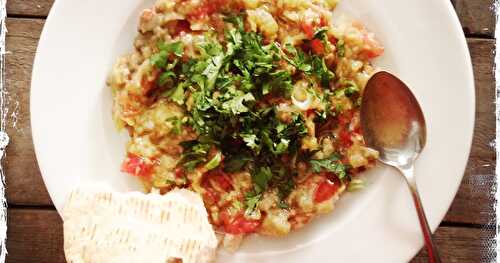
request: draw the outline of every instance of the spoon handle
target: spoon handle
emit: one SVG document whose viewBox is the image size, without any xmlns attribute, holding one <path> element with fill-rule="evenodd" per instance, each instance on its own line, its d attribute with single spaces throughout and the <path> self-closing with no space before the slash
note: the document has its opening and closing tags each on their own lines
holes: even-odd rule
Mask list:
<svg viewBox="0 0 500 263">
<path fill-rule="evenodd" d="M 422 232 L 423 232 L 425 244 L 426 246 L 429 258 L 429 262 L 434 263 L 441 263 L 441 261 L 438 250 L 433 240 L 432 234 L 427 221 L 426 217 L 420 198 L 417 188 L 416 179 L 414 175 L 414 170 L 413 166 L 406 168 L 399 168 L 405 177 L 413 198 L 413 199 L 418 216 Z"/>
</svg>

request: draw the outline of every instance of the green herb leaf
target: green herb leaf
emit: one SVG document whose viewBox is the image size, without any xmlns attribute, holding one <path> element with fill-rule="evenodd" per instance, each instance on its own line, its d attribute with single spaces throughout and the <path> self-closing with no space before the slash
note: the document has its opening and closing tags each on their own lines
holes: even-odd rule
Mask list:
<svg viewBox="0 0 500 263">
<path fill-rule="evenodd" d="M 182 57 L 183 53 L 184 47 L 182 42 L 176 42 L 168 44 L 162 42 L 157 45 L 160 50 L 161 51 L 157 53 L 152 56 L 151 56 L 150 60 L 152 64 L 158 68 L 164 68 L 167 66 L 168 56 L 172 53 L 178 57 Z"/>
<path fill-rule="evenodd" d="M 349 82 L 350 85 L 345 88 L 344 93 L 348 98 L 352 97 L 357 94 L 359 94 L 360 90 L 356 83 L 355 83 L 352 81 Z"/>
<path fill-rule="evenodd" d="M 277 155 L 285 153 L 287 151 L 290 141 L 290 140 L 283 138 L 281 138 L 279 143 L 277 144 L 273 153 Z"/>
<path fill-rule="evenodd" d="M 319 160 L 310 160 L 310 164 L 313 172 L 318 173 L 322 171 L 323 169 L 329 172 L 336 174 L 336 176 L 340 179 L 344 178 L 347 174 L 347 170 L 345 165 L 341 163 L 338 156 L 334 154 L 328 158 Z"/>
<path fill-rule="evenodd" d="M 221 69 L 224 56 L 223 54 L 220 54 L 211 58 L 209 61 L 209 63 L 205 69 L 202 74 L 207 77 L 206 88 L 210 90 L 213 88 L 220 70 Z"/>
<path fill-rule="evenodd" d="M 245 198 L 246 214 L 251 214 L 255 209 L 258 203 L 261 199 L 262 198 L 262 194 L 247 194 Z"/>
<path fill-rule="evenodd" d="M 320 27 L 322 28 L 318 28 L 314 33 L 314 38 L 322 40 L 325 40 L 326 38 L 326 33 L 328 32 L 328 28 L 326 27 Z"/>
<path fill-rule="evenodd" d="M 192 170 L 198 165 L 207 161 L 206 156 L 211 147 L 211 143 L 202 142 L 198 140 L 194 140 L 190 141 L 186 141 L 179 143 L 183 148 L 183 153 L 181 157 L 180 163 L 188 170 Z"/>
<path fill-rule="evenodd" d="M 224 21 L 227 22 L 231 23 L 240 31 L 244 31 L 244 26 L 243 17 L 239 15 L 234 15 L 224 18 Z"/>
<path fill-rule="evenodd" d="M 182 124 L 183 126 L 182 120 L 176 117 L 173 117 L 166 120 L 171 123 L 173 127 L 172 126 L 172 130 L 171 130 L 174 134 L 179 135 L 182 133 Z"/>
<path fill-rule="evenodd" d="M 251 93 L 247 93 L 242 95 L 235 97 L 232 99 L 223 103 L 222 106 L 223 109 L 229 111 L 234 115 L 237 115 L 241 113 L 247 112 L 250 110 L 242 103 L 255 100 L 255 98 Z"/>
<path fill-rule="evenodd" d="M 158 48 L 163 52 L 163 51 L 167 53 L 168 54 L 173 53 L 174 55 L 178 57 L 182 57 L 183 55 L 184 50 L 184 46 L 182 42 L 178 41 L 179 42 L 175 42 L 167 44 L 163 42 L 162 42 L 158 44 Z"/>
<path fill-rule="evenodd" d="M 171 98 L 170 99 L 180 105 L 182 105 L 184 104 L 185 96 L 184 91 L 185 87 L 185 83 L 184 82 L 180 82 L 175 89 L 170 90 L 167 92 L 167 96 Z"/>
<path fill-rule="evenodd" d="M 257 169 L 257 171 L 252 175 L 253 183 L 254 181 L 254 186 L 256 193 L 261 193 L 267 190 L 269 181 L 270 181 L 273 175 L 270 168 L 268 167 L 261 167 Z"/>
<path fill-rule="evenodd" d="M 215 168 L 219 166 L 222 160 L 222 154 L 221 152 L 217 152 L 217 153 L 205 166 L 206 169 L 209 170 L 215 169 Z"/>
<path fill-rule="evenodd" d="M 293 46 L 291 44 L 287 44 L 286 46 L 286 50 L 292 55 L 292 58 L 287 57 L 289 56 L 284 56 L 284 59 L 292 65 L 296 67 L 297 69 L 306 73 L 310 73 L 311 69 L 312 71 L 312 67 L 308 62 L 307 64 L 306 56 L 304 52 L 300 50 L 298 50 Z"/>
<path fill-rule="evenodd" d="M 167 64 L 167 62 L 168 52 L 164 51 L 160 51 L 160 52 L 155 54 L 151 56 L 150 61 L 155 67 L 160 68 L 164 68 Z"/>
<path fill-rule="evenodd" d="M 260 150 L 260 146 L 257 142 L 257 136 L 254 134 L 249 134 L 241 133 L 240 135 L 248 147 L 257 152 Z"/>
<path fill-rule="evenodd" d="M 320 81 L 321 84 L 324 88 L 328 88 L 331 80 L 332 81 L 334 79 L 335 75 L 332 71 L 329 70 L 325 63 L 325 62 L 324 58 L 321 58 L 317 56 L 313 56 L 312 64 L 313 72 Z"/>
<path fill-rule="evenodd" d="M 338 41 L 336 46 L 337 50 L 337 55 L 340 57 L 344 57 L 345 55 L 345 48 L 344 39 L 343 41 L 342 39 Z"/>
<path fill-rule="evenodd" d="M 158 80 L 158 84 L 162 86 L 166 84 L 168 80 L 172 79 L 176 77 L 176 74 L 174 72 L 170 71 L 166 71 L 161 74 Z"/>
<path fill-rule="evenodd" d="M 342 86 L 344 86 L 344 87 L 335 91 L 335 95 L 336 97 L 340 97 L 345 96 L 349 98 L 353 98 L 355 95 L 359 94 L 360 90 L 356 83 L 353 81 L 342 81 Z"/>
<path fill-rule="evenodd" d="M 238 155 L 234 155 L 230 156 L 224 160 L 224 171 L 227 172 L 231 173 L 240 171 L 245 167 L 247 163 L 253 159 L 250 155 L 240 154 Z"/>
<path fill-rule="evenodd" d="M 242 203 L 238 200 L 234 200 L 232 203 L 232 207 L 237 211 L 239 211 L 243 209 L 244 208 Z"/>
</svg>

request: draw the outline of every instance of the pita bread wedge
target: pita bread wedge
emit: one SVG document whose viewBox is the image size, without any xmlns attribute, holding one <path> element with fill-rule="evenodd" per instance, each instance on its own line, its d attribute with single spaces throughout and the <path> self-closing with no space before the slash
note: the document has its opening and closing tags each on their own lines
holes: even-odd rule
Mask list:
<svg viewBox="0 0 500 263">
<path fill-rule="evenodd" d="M 68 263 L 156 263 L 175 262 L 175 259 L 182 259 L 183 263 L 198 262 L 210 262 L 214 260 L 217 244 L 217 239 L 210 223 L 202 201 L 198 194 L 185 190 L 174 190 L 163 196 L 158 194 L 126 193 L 118 193 L 102 187 L 98 188 L 87 188 L 75 189 L 69 196 L 63 210 L 64 230 L 64 250 Z"/>
</svg>

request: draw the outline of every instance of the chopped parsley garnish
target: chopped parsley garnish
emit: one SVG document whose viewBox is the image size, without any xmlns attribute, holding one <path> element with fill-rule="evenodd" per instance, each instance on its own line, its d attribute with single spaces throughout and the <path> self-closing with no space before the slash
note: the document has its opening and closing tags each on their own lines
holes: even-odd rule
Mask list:
<svg viewBox="0 0 500 263">
<path fill-rule="evenodd" d="M 322 28 L 318 28 L 315 32 L 313 37 L 317 39 L 324 40 L 328 37 L 327 36 L 326 33 L 328 32 L 328 28 L 326 27 L 320 27 Z"/>
<path fill-rule="evenodd" d="M 310 160 L 310 164 L 313 172 L 318 173 L 324 170 L 325 171 L 334 173 L 339 179 L 340 179 L 344 178 L 347 174 L 347 169 L 346 165 L 342 164 L 339 159 L 339 156 L 338 156 L 334 154 L 328 158 L 324 159 L 316 160 Z"/>
<path fill-rule="evenodd" d="M 180 135 L 182 132 L 182 127 L 183 123 L 182 120 L 177 117 L 173 117 L 166 120 L 171 123 L 172 127 L 171 132 L 172 132 L 177 135 Z"/>
<path fill-rule="evenodd" d="M 308 133 L 304 114 L 292 111 L 286 119 L 280 118 L 276 103 L 268 98 L 281 98 L 290 101 L 294 81 L 300 78 L 317 83 L 323 88 L 323 92 L 310 91 L 326 106 L 326 110 L 316 110 L 317 119 L 324 122 L 331 115 L 329 98 L 335 75 L 328 67 L 325 58 L 288 44 L 281 47 L 278 43 L 264 43 L 262 36 L 257 33 L 244 31 L 242 16 L 234 16 L 224 19 L 231 25 L 226 28 L 224 41 L 220 42 L 216 36 L 207 34 L 204 42 L 196 46 L 196 56 L 188 60 L 184 57 L 184 45 L 180 42 L 158 44 L 158 52 L 149 59 L 159 72 L 158 84 L 162 89 L 161 97 L 187 108 L 187 117 L 182 120 L 176 119 L 169 119 L 173 127 L 172 132 L 180 135 L 182 125 L 190 125 L 199 137 L 195 140 L 182 142 L 183 154 L 180 163 L 187 171 L 201 166 L 208 170 L 220 168 L 231 173 L 249 170 L 254 188 L 246 195 L 244 207 L 251 212 L 267 190 L 276 190 L 280 199 L 279 207 L 287 208 L 286 198 L 295 187 L 295 159 L 303 160 L 300 155 L 311 155 L 311 152 L 300 150 L 302 140 Z M 346 177 L 347 169 L 336 156 L 321 160 L 308 160 L 312 171 L 316 173 L 323 171 L 333 172 L 340 178 Z M 327 42 L 327 28 L 319 28 L 313 37 Z M 345 96 L 355 93 L 354 87 L 344 91 Z M 341 41 L 337 46 L 337 54 L 341 57 Z"/>
<path fill-rule="evenodd" d="M 339 40 L 336 47 L 337 47 L 337 55 L 340 57 L 344 57 L 345 55 L 345 47 L 344 40 Z"/>
</svg>

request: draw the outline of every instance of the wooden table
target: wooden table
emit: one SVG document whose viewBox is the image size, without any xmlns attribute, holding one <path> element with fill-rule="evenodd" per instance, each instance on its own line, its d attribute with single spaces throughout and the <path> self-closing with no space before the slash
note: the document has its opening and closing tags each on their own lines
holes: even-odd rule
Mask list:
<svg viewBox="0 0 500 263">
<path fill-rule="evenodd" d="M 62 223 L 50 199 L 42 180 L 33 149 L 31 134 L 29 106 L 29 96 L 32 65 L 39 37 L 53 0 L 7 0 L 8 19 L 6 84 L 8 92 L 8 133 L 12 137 L 4 164 L 6 174 L 8 210 L 8 219 L 7 262 L 21 262 L 52 263 L 64 262 Z M 478 262 L 486 260 L 495 233 L 494 198 L 492 193 L 495 180 L 495 152 L 491 145 L 495 137 L 495 89 L 493 72 L 494 58 L 494 14 L 491 7 L 494 0 L 454 0 L 453 2 L 467 36 L 474 67 L 477 100 L 476 123 L 474 141 L 467 168 L 458 193 L 450 209 L 435 236 L 445 262 Z M 423 249 L 412 262 L 427 262 L 427 256 Z"/>
</svg>

